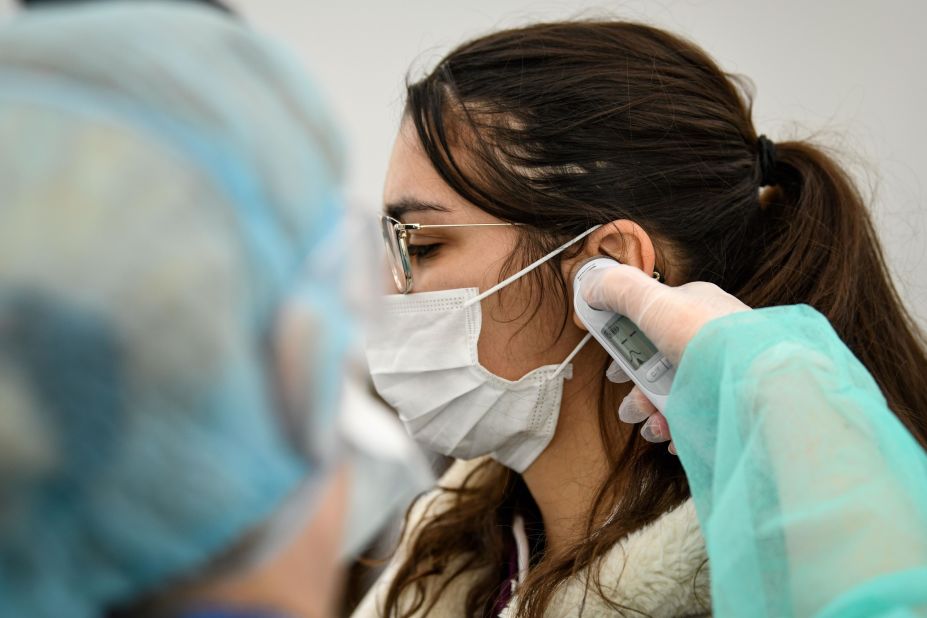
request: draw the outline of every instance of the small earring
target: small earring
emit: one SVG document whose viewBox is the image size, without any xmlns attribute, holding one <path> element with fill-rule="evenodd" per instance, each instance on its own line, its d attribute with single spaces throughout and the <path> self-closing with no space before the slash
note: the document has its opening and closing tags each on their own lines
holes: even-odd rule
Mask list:
<svg viewBox="0 0 927 618">
<path fill-rule="evenodd" d="M 663 282 L 663 277 L 661 273 L 658 271 L 654 270 L 653 273 L 652 277 L 659 282 Z"/>
</svg>

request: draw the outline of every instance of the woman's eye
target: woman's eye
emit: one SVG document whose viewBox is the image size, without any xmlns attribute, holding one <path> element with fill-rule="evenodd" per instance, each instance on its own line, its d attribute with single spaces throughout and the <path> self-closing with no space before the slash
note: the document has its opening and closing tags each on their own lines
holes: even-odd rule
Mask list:
<svg viewBox="0 0 927 618">
<path fill-rule="evenodd" d="M 421 260 L 432 256 L 436 250 L 440 247 L 440 243 L 435 243 L 431 244 L 412 244 L 408 245 L 408 250 L 410 257 Z"/>
</svg>

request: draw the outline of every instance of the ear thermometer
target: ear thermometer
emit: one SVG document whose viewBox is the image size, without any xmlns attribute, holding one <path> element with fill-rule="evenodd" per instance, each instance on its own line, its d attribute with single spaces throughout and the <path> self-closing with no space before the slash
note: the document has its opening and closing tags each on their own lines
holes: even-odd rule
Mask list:
<svg viewBox="0 0 927 618">
<path fill-rule="evenodd" d="M 584 264 L 574 276 L 574 306 L 578 316 L 591 334 L 605 349 L 627 375 L 642 391 L 659 411 L 663 411 L 670 392 L 676 368 L 653 344 L 633 322 L 626 317 L 607 310 L 599 310 L 592 307 L 582 298 L 581 289 L 584 276 L 597 269 L 610 268 L 620 263 L 608 258 L 596 258 Z"/>
</svg>

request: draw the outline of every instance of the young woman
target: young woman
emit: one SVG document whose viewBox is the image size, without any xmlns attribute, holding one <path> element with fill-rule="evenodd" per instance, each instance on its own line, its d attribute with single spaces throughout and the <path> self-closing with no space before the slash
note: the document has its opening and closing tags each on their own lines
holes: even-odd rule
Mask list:
<svg viewBox="0 0 927 618">
<path fill-rule="evenodd" d="M 491 34 L 453 50 L 429 76 L 409 86 L 406 110 L 386 179 L 384 228 L 399 294 L 389 299 L 368 353 L 377 390 L 396 407 L 411 433 L 428 446 L 458 458 L 437 489 L 412 506 L 402 544 L 384 577 L 357 610 L 356 616 L 499 616 L 702 615 L 712 612 L 707 557 L 686 474 L 666 443 L 669 429 L 661 415 L 645 413 L 628 385 L 605 380 L 607 354 L 596 344 L 583 345 L 585 333 L 572 318 L 571 272 L 587 257 L 605 255 L 676 287 L 691 281 L 714 283 L 750 307 L 807 304 L 819 311 L 874 378 L 893 413 L 918 441 L 927 442 L 927 389 L 920 375 L 927 360 L 923 339 L 893 288 L 866 207 L 848 176 L 822 149 L 798 140 L 774 144 L 752 126 L 750 94 L 694 44 L 650 26 L 621 22 L 549 23 Z M 646 422 L 638 432 L 618 419 Z"/>
</svg>

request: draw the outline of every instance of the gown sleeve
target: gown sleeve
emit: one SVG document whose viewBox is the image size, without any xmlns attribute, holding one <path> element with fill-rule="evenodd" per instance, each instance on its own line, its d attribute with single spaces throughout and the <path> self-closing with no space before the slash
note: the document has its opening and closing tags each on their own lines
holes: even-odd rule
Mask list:
<svg viewBox="0 0 927 618">
<path fill-rule="evenodd" d="M 890 617 L 927 616 L 927 454 L 891 411 L 872 377 L 839 338 L 825 318 L 808 306 L 788 306 L 739 313 L 709 322 L 690 343 L 679 366 L 665 412 L 682 465 L 686 471 L 706 542 L 712 581 L 712 600 L 715 616 Z M 927 367 L 913 368 L 927 379 Z"/>
</svg>

